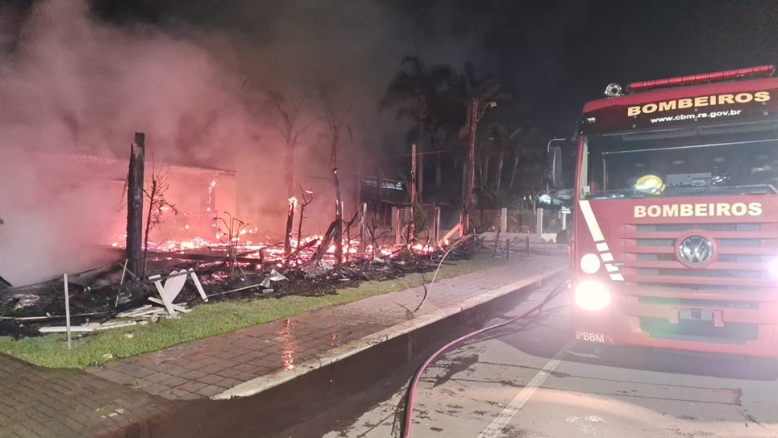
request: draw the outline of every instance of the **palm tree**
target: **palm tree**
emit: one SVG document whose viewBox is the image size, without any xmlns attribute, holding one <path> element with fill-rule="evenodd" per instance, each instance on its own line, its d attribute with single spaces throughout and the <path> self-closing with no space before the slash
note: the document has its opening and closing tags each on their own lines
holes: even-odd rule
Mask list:
<svg viewBox="0 0 778 438">
<path fill-rule="evenodd" d="M 410 136 L 416 139 L 416 143 L 420 151 L 425 151 L 425 138 L 429 138 L 432 147 L 438 152 L 436 166 L 436 186 L 440 188 L 441 182 L 440 170 L 442 158 L 440 152 L 445 142 L 444 128 L 446 119 L 443 113 L 448 106 L 443 103 L 449 95 L 447 89 L 455 75 L 452 69 L 445 65 L 436 65 L 429 67 L 422 62 L 417 56 L 407 56 L 402 59 L 400 71 L 391 79 L 379 104 L 379 111 L 392 107 L 397 107 L 397 118 L 409 119 L 413 125 L 411 129 Z"/>
<path fill-rule="evenodd" d="M 521 127 L 513 125 L 508 122 L 497 121 L 490 124 L 489 129 L 489 139 L 492 145 L 491 150 L 497 161 L 494 176 L 495 180 L 493 185 L 495 194 L 499 199 L 501 193 L 502 186 L 501 182 L 503 174 L 504 164 L 506 154 L 511 154 L 516 147 L 522 137 L 523 131 Z"/>
<path fill-rule="evenodd" d="M 343 136 L 345 134 L 344 129 L 350 134 L 350 129 L 346 124 L 346 120 L 351 110 L 353 103 L 349 103 L 347 107 L 339 113 L 328 106 L 324 106 L 324 118 L 327 128 L 324 136 L 330 147 L 330 159 L 333 182 L 336 196 L 336 214 L 334 235 L 336 266 L 341 266 L 343 255 L 342 239 L 343 210 L 338 173 L 338 154 Z"/>
<path fill-rule="evenodd" d="M 299 138 L 311 125 L 317 121 L 316 119 L 310 121 L 306 124 L 301 126 L 298 123 L 301 108 L 308 97 L 304 94 L 292 99 L 287 99 L 280 93 L 272 89 L 264 82 L 260 82 L 267 96 L 272 102 L 279 116 L 280 123 L 273 125 L 281 134 L 285 142 L 285 157 L 284 161 L 286 194 L 288 199 L 294 196 L 295 185 L 294 182 L 294 155 L 296 146 Z"/>
<path fill-rule="evenodd" d="M 510 192 L 513 188 L 519 163 L 521 159 L 542 150 L 540 149 L 542 132 L 537 128 L 532 128 L 525 132 L 523 131 L 516 135 L 511 143 L 511 155 L 513 155 L 513 167 L 509 184 L 508 191 Z"/>
<path fill-rule="evenodd" d="M 467 107 L 466 122 L 460 131 L 460 137 L 467 139 L 467 156 L 466 195 L 464 201 L 465 229 L 469 231 L 469 216 L 472 211 L 475 174 L 475 149 L 477 130 L 478 125 L 487 109 L 495 108 L 498 100 L 504 100 L 509 97 L 500 83 L 491 78 L 477 78 L 472 64 L 466 62 L 464 71 L 455 77 L 451 84 L 451 89 Z"/>
<path fill-rule="evenodd" d="M 435 100 L 429 121 L 427 125 L 432 151 L 436 152 L 435 171 L 435 187 L 440 188 L 442 185 L 442 170 L 443 154 L 450 139 L 455 136 L 464 122 L 464 111 L 456 97 L 450 90 Z"/>
</svg>

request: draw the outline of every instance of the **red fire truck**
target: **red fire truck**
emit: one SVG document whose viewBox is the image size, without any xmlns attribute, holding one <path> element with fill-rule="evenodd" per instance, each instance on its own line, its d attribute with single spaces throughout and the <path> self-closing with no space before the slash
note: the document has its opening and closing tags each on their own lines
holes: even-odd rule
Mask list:
<svg viewBox="0 0 778 438">
<path fill-rule="evenodd" d="M 574 279 L 571 286 L 574 299 L 574 337 L 581 342 L 643 346 L 657 348 L 778 358 L 778 78 L 772 78 L 773 66 L 759 67 L 635 83 L 624 88 L 612 83 L 606 90 L 607 98 L 586 103 L 579 127 L 576 179 L 573 206 L 574 224 L 571 254 Z"/>
</svg>

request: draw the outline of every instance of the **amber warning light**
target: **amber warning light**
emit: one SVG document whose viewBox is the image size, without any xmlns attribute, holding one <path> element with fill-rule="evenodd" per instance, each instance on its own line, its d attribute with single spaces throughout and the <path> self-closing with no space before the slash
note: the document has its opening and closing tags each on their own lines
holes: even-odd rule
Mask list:
<svg viewBox="0 0 778 438">
<path fill-rule="evenodd" d="M 749 77 L 770 76 L 774 73 L 775 67 L 771 65 L 709 73 L 672 78 L 638 82 L 630 84 L 626 87 L 627 91 L 632 92 L 643 91 L 657 88 L 722 81 Z"/>
</svg>

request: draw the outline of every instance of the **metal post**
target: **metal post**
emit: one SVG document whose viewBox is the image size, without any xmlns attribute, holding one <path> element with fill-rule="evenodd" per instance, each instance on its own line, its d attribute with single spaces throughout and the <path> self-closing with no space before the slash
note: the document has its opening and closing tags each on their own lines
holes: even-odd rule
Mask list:
<svg viewBox="0 0 778 438">
<path fill-rule="evenodd" d="M 510 260 L 510 239 L 506 239 L 506 260 Z"/>
<path fill-rule="evenodd" d="M 500 213 L 501 217 L 500 218 L 500 228 L 499 226 L 500 231 L 504 233 L 507 232 L 507 213 L 508 209 L 506 208 L 501 208 Z"/>
<path fill-rule="evenodd" d="M 526 255 L 529 257 L 531 255 L 530 246 L 530 236 L 527 236 L 526 243 Z"/>
<path fill-rule="evenodd" d="M 67 274 L 64 274 L 64 284 L 65 304 L 66 324 L 67 340 L 67 344 L 68 350 L 72 350 L 71 341 L 71 328 L 70 319 L 69 296 L 68 279 Z"/>
</svg>

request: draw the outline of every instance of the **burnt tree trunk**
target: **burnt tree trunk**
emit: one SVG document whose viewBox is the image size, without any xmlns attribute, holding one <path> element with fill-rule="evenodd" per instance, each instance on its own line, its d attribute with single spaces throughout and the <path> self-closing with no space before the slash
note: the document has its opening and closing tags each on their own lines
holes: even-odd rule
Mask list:
<svg viewBox="0 0 778 438">
<path fill-rule="evenodd" d="M 294 195 L 295 186 L 294 185 L 294 155 L 295 145 L 293 142 L 289 142 L 286 147 L 285 152 L 284 162 L 285 172 L 285 178 L 286 194 L 287 198 L 292 198 Z"/>
<path fill-rule="evenodd" d="M 424 153 L 418 154 L 417 171 L 417 196 L 419 200 L 419 204 L 423 206 L 423 194 L 424 172 Z"/>
<path fill-rule="evenodd" d="M 385 210 L 383 202 L 383 192 L 382 188 L 383 184 L 383 170 L 379 170 L 378 173 L 377 183 L 378 185 L 378 205 L 380 216 L 380 223 L 383 224 L 385 220 Z"/>
<path fill-rule="evenodd" d="M 342 227 L 343 209 L 337 168 L 333 168 L 333 181 L 335 189 L 336 199 L 336 223 L 334 232 L 335 246 L 335 252 L 336 266 L 340 266 L 342 262 L 343 249 L 342 240 Z"/>
<path fill-rule="evenodd" d="M 301 236 L 302 232 L 302 226 L 304 218 L 304 211 L 307 204 L 305 202 L 301 204 L 300 211 L 300 215 L 298 223 L 297 238 L 297 242 L 296 249 L 299 250 L 301 246 L 301 242 L 302 238 Z"/>
<path fill-rule="evenodd" d="M 499 200 L 500 196 L 501 182 L 502 177 L 504 162 L 504 152 L 500 150 L 498 157 L 496 173 L 495 175 L 496 181 L 495 187 L 496 191 L 496 195 Z"/>
<path fill-rule="evenodd" d="M 410 197 L 410 216 L 408 226 L 408 230 L 407 241 L 410 246 L 414 238 L 415 230 L 415 215 L 417 191 L 417 147 L 415 143 L 412 146 L 411 168 L 410 185 L 411 194 Z"/>
<path fill-rule="evenodd" d="M 469 233 L 470 229 L 470 221 L 473 210 L 473 201 L 475 177 L 475 148 L 477 121 L 478 114 L 479 98 L 473 98 L 470 103 L 469 128 L 469 132 L 467 156 L 467 178 L 464 223 L 464 228 L 463 233 Z"/>
<path fill-rule="evenodd" d="M 289 260 L 291 253 L 291 240 L 293 231 L 294 219 L 294 211 L 296 202 L 294 197 L 290 197 L 288 201 L 287 221 L 286 228 L 285 238 L 284 243 L 284 268 L 287 268 L 289 264 Z"/>
<path fill-rule="evenodd" d="M 149 202 L 146 219 L 143 241 L 143 252 L 142 261 L 139 278 L 141 277 L 145 277 L 146 271 L 147 256 L 149 247 L 149 237 L 152 226 L 152 218 L 155 200 L 158 195 L 158 182 L 155 175 L 152 174 L 151 186 L 148 192 Z M 152 168 L 152 173 L 155 171 Z"/>
<path fill-rule="evenodd" d="M 128 270 L 138 278 L 142 275 L 142 262 L 143 216 L 145 143 L 145 133 L 135 133 L 135 142 L 131 147 L 131 152 L 128 177 L 127 227 L 126 250 Z"/>
<path fill-rule="evenodd" d="M 436 155 L 437 155 L 435 165 L 435 185 L 437 189 L 441 188 L 442 184 L 442 155 L 439 151 Z"/>
<path fill-rule="evenodd" d="M 509 193 L 513 188 L 516 175 L 518 166 L 520 159 L 519 154 L 514 157 L 513 169 L 512 170 L 511 177 L 508 189 Z"/>
</svg>

